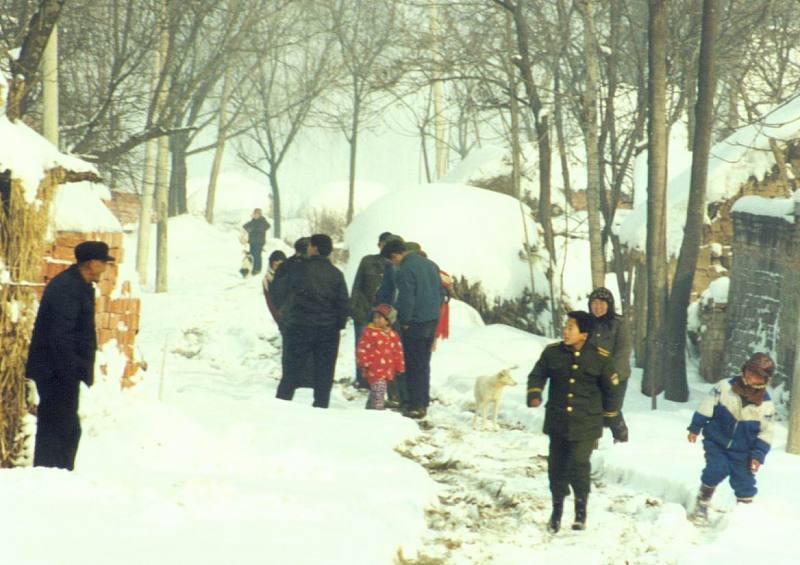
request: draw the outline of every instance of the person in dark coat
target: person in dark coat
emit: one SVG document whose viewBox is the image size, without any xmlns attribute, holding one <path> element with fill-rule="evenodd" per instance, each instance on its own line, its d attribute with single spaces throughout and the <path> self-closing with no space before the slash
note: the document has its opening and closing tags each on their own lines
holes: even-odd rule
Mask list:
<svg viewBox="0 0 800 565">
<path fill-rule="evenodd" d="M 362 332 L 371 321 L 377 292 L 381 284 L 388 261 L 378 253 L 364 256 L 360 262 L 353 283 L 350 296 L 350 309 L 354 324 L 355 343 L 357 348 Z M 356 365 L 356 386 L 360 388 L 368 388 L 369 386 L 363 376 L 361 368 Z M 378 247 L 380 251 L 388 239 L 392 237 L 391 232 L 383 232 L 378 238 Z"/>
<path fill-rule="evenodd" d="M 283 310 L 288 302 L 294 288 L 292 283 L 301 264 L 306 261 L 309 241 L 309 237 L 301 237 L 294 242 L 295 253 L 279 265 L 269 286 L 269 293 L 275 311 L 276 319 L 282 339 L 282 375 L 286 375 L 286 342 L 285 325 L 283 321 Z M 302 372 L 304 376 L 299 382 L 295 383 L 296 387 L 314 387 L 309 370 Z"/>
<path fill-rule="evenodd" d="M 632 339 L 626 320 L 620 315 L 616 314 L 614 297 L 610 290 L 600 287 L 592 291 L 589 297 L 589 308 L 594 318 L 593 329 L 590 338 L 591 345 L 609 354 L 613 362 L 615 371 L 619 376 L 621 393 L 620 410 L 618 416 L 607 420 L 605 424 L 611 431 L 615 442 L 627 442 L 629 438 L 629 431 L 621 410 L 627 385 L 631 372 L 630 360 L 632 348 Z"/>
<path fill-rule="evenodd" d="M 253 264 L 252 275 L 260 274 L 262 267 L 262 256 L 263 250 L 266 240 L 266 232 L 270 227 L 270 223 L 264 218 L 260 207 L 253 210 L 252 219 L 243 225 L 244 230 L 246 231 L 248 236 L 249 252 L 253 260 Z"/>
<path fill-rule="evenodd" d="M 596 440 L 601 437 L 605 418 L 617 415 L 621 399 L 621 379 L 615 371 L 610 355 L 597 348 L 586 345 L 592 330 L 592 317 L 588 312 L 574 311 L 569 313 L 563 333 L 563 341 L 547 346 L 528 377 L 527 403 L 529 407 L 536 408 L 541 405 L 543 388 L 549 380 L 549 387 L 543 431 L 549 436 L 548 474 L 552 499 L 552 512 L 548 527 L 552 533 L 560 529 L 564 500 L 571 488 L 575 499 L 575 517 L 572 530 L 584 530 L 586 525 L 587 500 L 590 489 L 591 455 Z"/>
<path fill-rule="evenodd" d="M 331 238 L 323 233 L 311 236 L 308 248 L 308 259 L 302 262 L 291 276 L 292 291 L 281 311 L 285 329 L 285 370 L 277 391 L 277 399 L 292 400 L 295 389 L 302 380 L 310 361 L 314 392 L 314 407 L 327 408 L 329 404 L 341 331 L 345 326 L 349 311 L 349 301 L 347 287 L 342 272 L 332 264 L 329 257 L 333 249 Z"/>
<path fill-rule="evenodd" d="M 52 279 L 45 288 L 35 322 L 26 367 L 26 376 L 35 382 L 39 397 L 33 466 L 53 467 L 73 470 L 81 432 L 78 410 L 80 381 L 91 387 L 94 379 L 94 366 L 97 344 L 95 325 L 95 291 L 92 283 L 96 283 L 114 258 L 109 255 L 108 245 L 99 241 L 86 241 L 75 247 L 76 263 Z"/>
<path fill-rule="evenodd" d="M 391 240 L 386 243 L 381 253 L 397 267 L 396 280 L 398 294 L 396 306 L 405 357 L 405 383 L 408 393 L 408 406 L 405 415 L 414 419 L 425 418 L 430 401 L 430 362 L 435 331 L 438 321 L 443 296 L 439 268 L 435 263 L 415 252 L 408 250 L 404 242 L 397 240 Z"/>
</svg>

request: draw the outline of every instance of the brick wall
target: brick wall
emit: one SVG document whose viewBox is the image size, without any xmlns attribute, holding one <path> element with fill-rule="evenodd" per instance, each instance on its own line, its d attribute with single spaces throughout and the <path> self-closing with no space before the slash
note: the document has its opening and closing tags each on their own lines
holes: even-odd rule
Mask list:
<svg viewBox="0 0 800 565">
<path fill-rule="evenodd" d="M 135 224 L 139 221 L 140 207 L 140 197 L 137 193 L 127 192 L 111 191 L 112 201 L 104 201 L 107 206 L 123 225 Z"/>
<path fill-rule="evenodd" d="M 120 281 L 119 292 L 113 293 L 118 282 L 119 266 L 125 259 L 125 251 L 123 245 L 123 234 L 119 232 L 67 232 L 61 231 L 56 233 L 55 241 L 46 248 L 41 275 L 42 281 L 46 283 L 75 262 L 74 249 L 81 242 L 91 240 L 104 241 L 109 245 L 110 255 L 116 259 L 115 264 L 109 264 L 97 286 L 99 290 L 95 306 L 95 317 L 99 348 L 114 338 L 120 351 L 127 359 L 121 383 L 123 387 L 132 386 L 133 382 L 131 378 L 139 370 L 139 364 L 136 358 L 135 339 L 139 328 L 140 312 L 140 299 L 132 297 L 130 281 Z"/>
<path fill-rule="evenodd" d="M 733 214 L 733 256 L 728 311 L 727 345 L 722 366 L 730 375 L 737 374 L 744 360 L 755 351 L 764 351 L 773 355 L 777 365 L 775 384 L 789 380 L 794 362 L 797 338 L 797 322 L 800 311 L 800 218 L 795 217 L 795 224 L 778 217 L 760 216 L 738 212 Z"/>
</svg>

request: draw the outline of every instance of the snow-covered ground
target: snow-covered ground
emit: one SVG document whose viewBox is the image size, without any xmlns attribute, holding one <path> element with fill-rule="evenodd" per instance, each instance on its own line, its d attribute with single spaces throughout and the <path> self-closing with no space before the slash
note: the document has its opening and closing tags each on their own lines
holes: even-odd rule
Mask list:
<svg viewBox="0 0 800 565">
<path fill-rule="evenodd" d="M 400 550 L 408 563 L 712 563 L 794 563 L 800 552 L 800 491 L 795 487 L 800 458 L 785 454 L 786 429 L 781 423 L 771 455 L 758 475 L 760 493 L 752 507 L 737 507 L 727 484 L 717 490 L 708 527 L 697 528 L 685 518 L 703 467 L 702 447 L 686 443 L 686 424 L 708 385 L 693 382 L 691 403 L 678 405 L 659 400 L 659 411 L 651 412 L 648 399 L 640 395 L 638 370 L 630 383 L 625 411 L 632 442 L 614 446 L 606 436 L 594 456 L 595 484 L 589 504 L 589 530 L 549 535 L 543 527 L 549 511 L 546 465 L 547 438 L 541 434 L 543 411 L 524 408 L 525 376 L 549 340 L 501 325 L 485 326 L 468 306 L 454 302 L 452 339 L 439 344 L 432 363 L 434 403 L 421 426 L 392 412 L 364 411 L 364 395 L 347 384 L 353 373 L 351 329 L 343 335 L 331 410 L 312 410 L 310 390 L 300 390 L 292 404 L 275 400 L 280 354 L 278 333 L 267 312 L 257 279 L 240 279 L 237 272 L 241 246 L 236 229 L 206 225 L 202 219 L 185 216 L 171 221 L 169 294 L 142 293 L 143 317 L 139 341 L 150 367 L 140 385 L 126 392 L 103 380 L 82 394 L 83 435 L 75 472 L 25 468 L 0 471 L 0 498 L 5 509 L 0 535 L 4 564 L 57 564 L 392 563 Z M 501 430 L 496 432 L 472 430 L 470 405 L 475 377 L 510 366 L 518 385 L 506 390 L 500 413 Z"/>
</svg>

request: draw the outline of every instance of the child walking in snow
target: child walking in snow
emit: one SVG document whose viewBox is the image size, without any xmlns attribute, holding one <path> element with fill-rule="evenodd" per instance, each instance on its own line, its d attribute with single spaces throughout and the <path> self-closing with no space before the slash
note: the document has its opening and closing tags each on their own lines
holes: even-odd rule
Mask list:
<svg viewBox="0 0 800 565">
<path fill-rule="evenodd" d="M 701 485 L 694 514 L 695 518 L 706 519 L 710 500 L 717 485 L 728 477 L 739 503 L 750 503 L 757 492 L 755 474 L 764 461 L 772 439 L 775 408 L 766 389 L 767 384 L 775 369 L 774 361 L 765 353 L 756 353 L 743 365 L 741 376 L 718 382 L 696 410 L 689 427 L 688 442 L 695 443 L 702 429 L 706 464 L 701 476 Z"/>
<path fill-rule="evenodd" d="M 362 369 L 364 377 L 370 388 L 366 409 L 384 410 L 385 406 L 385 400 L 388 382 L 394 379 L 396 374 L 405 371 L 403 348 L 398 334 L 392 329 L 392 325 L 396 322 L 397 314 L 394 308 L 386 304 L 380 304 L 373 309 L 373 319 L 363 332 L 357 346 L 357 366 Z"/>
</svg>

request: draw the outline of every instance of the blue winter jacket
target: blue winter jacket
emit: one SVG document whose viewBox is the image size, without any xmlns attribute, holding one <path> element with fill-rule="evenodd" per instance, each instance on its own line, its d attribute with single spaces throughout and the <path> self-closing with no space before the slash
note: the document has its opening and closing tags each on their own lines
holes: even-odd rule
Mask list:
<svg viewBox="0 0 800 565">
<path fill-rule="evenodd" d="M 759 405 L 749 403 L 745 405 L 742 398 L 731 389 L 737 378 L 722 380 L 715 385 L 694 414 L 689 428 L 690 432 L 697 434 L 702 430 L 705 438 L 735 455 L 756 459 L 763 464 L 772 442 L 775 411 L 774 405 L 768 394 L 765 395 L 763 402 Z"/>
<path fill-rule="evenodd" d="M 440 314 L 440 307 L 444 297 L 444 292 L 438 266 L 433 262 L 415 252 L 411 252 L 403 260 L 397 269 L 395 278 L 398 294 L 396 305 L 398 316 L 398 322 L 402 325 L 413 323 L 422 323 L 437 320 Z"/>
</svg>

